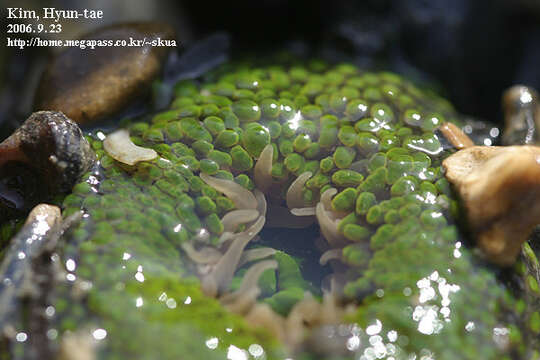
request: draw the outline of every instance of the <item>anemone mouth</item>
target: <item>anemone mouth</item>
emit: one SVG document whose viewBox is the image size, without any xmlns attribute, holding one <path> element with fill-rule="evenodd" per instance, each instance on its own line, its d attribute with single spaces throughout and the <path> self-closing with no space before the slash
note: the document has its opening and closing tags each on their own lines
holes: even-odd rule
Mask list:
<svg viewBox="0 0 540 360">
<path fill-rule="evenodd" d="M 203 292 L 208 296 L 217 298 L 230 311 L 242 315 L 256 327 L 261 326 L 268 328 L 294 352 L 304 344 L 306 331 L 315 327 L 336 325 L 342 322 L 345 313 L 352 311 L 352 307 L 343 307 L 338 300 L 335 281 L 339 276 L 335 274 L 325 279 L 329 285 L 323 289 L 323 302 L 315 300 L 311 292 L 306 290 L 286 314 L 280 314 L 258 299 L 262 292 L 259 283 L 264 273 L 270 271 L 279 271 L 280 263 L 274 259 L 279 250 L 263 245 L 249 246 L 253 241 L 257 241 L 267 219 L 271 224 L 276 214 L 282 218 L 277 220 L 282 227 L 285 217 L 288 227 L 302 228 L 311 225 L 318 214 L 317 209 L 324 208 L 324 219 L 318 219 L 323 224 L 330 222 L 323 231 L 327 233 L 329 238 L 341 241 L 336 225 L 338 215 L 325 207 L 330 206 L 332 196 L 336 193 L 337 189 L 329 189 L 322 196 L 317 206 L 306 206 L 300 195 L 307 180 L 311 177 L 311 173 L 305 172 L 288 187 L 285 203 L 293 209 L 280 205 L 272 204 L 267 211 L 266 195 L 258 188 L 248 191 L 229 180 L 217 179 L 201 173 L 201 178 L 208 184 L 215 187 L 235 203 L 237 208 L 226 213 L 221 219 L 224 231 L 215 245 L 209 246 L 203 242 L 199 244 L 188 242 L 181 245 L 186 255 L 193 263 L 200 278 Z M 341 248 L 333 248 L 316 258 L 317 265 L 324 266 L 329 262 L 341 259 Z M 240 284 L 233 289 L 231 285 L 236 272 L 243 268 L 246 272 L 241 275 Z M 268 190 L 271 185 L 259 178 L 258 183 L 262 181 L 264 190 Z M 259 160 L 264 162 L 268 154 L 263 151 Z M 312 249 L 307 251 L 314 252 L 314 244 L 311 244 Z"/>
</svg>

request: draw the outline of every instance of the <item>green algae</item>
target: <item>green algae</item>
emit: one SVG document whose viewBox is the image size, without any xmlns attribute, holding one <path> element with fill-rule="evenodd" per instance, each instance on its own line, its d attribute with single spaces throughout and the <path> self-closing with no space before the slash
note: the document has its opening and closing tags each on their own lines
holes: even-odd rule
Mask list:
<svg viewBox="0 0 540 360">
<path fill-rule="evenodd" d="M 188 357 L 194 359 L 219 359 L 221 353 L 225 353 L 231 344 L 239 348 L 247 348 L 253 344 L 266 344 L 266 349 L 274 343 L 264 331 L 251 329 L 239 318 L 225 311 L 217 301 L 206 296 L 200 291 L 197 280 L 187 279 L 180 282 L 176 277 L 170 278 L 163 276 L 158 278 L 146 278 L 144 283 L 131 282 L 125 289 L 127 296 L 120 298 L 113 293 L 105 291 L 92 294 L 89 299 L 90 307 L 100 318 L 100 326 L 108 330 L 111 340 L 108 351 L 112 354 L 122 354 L 122 358 L 150 358 L 175 359 Z M 138 307 L 144 311 L 133 311 L 133 316 L 126 317 L 121 309 Z M 219 319 L 219 321 L 201 321 L 202 318 Z M 277 356 L 278 354 L 269 352 L 268 356 Z M 208 340 L 213 340 L 209 347 Z M 134 337 L 139 341 L 131 341 Z M 125 329 L 132 329 L 128 333 Z"/>
</svg>

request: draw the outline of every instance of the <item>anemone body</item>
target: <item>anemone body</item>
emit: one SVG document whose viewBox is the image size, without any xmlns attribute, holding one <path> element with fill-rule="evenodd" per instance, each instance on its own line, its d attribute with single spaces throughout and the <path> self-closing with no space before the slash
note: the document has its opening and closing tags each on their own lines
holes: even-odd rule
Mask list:
<svg viewBox="0 0 540 360">
<path fill-rule="evenodd" d="M 248 250 L 264 221 L 281 208 L 282 223 L 309 220 L 319 223 L 324 242 L 313 241 L 313 251 L 325 255 L 332 268 L 324 289 L 357 308 L 339 321 L 350 324 L 345 357 L 409 359 L 412 354 L 440 359 L 496 359 L 527 356 L 534 351 L 534 338 L 540 329 L 538 312 L 528 313 L 521 300 L 499 282 L 493 270 L 476 260 L 454 222 L 459 213 L 456 199 L 441 171 L 441 161 L 453 151 L 435 130 L 444 122 L 461 123 L 458 115 L 446 101 L 424 91 L 395 74 L 364 72 L 351 65 L 328 66 L 317 61 L 257 68 L 228 66 L 199 81 L 182 81 L 175 88 L 176 97 L 167 111 L 127 125 L 133 144 L 156 151 L 156 159 L 127 164 L 113 159 L 103 148 L 103 132 L 88 137 L 99 158 L 99 169 L 87 175 L 64 201 L 64 216 L 82 209 L 86 213 L 81 222 L 65 236 L 65 245 L 59 255 L 67 275 L 50 301 L 55 310 L 51 323 L 57 334 L 52 340 L 62 346 L 66 334 L 94 337 L 96 351 L 102 358 L 176 358 L 213 359 L 238 351 L 257 359 L 261 347 L 267 359 L 283 358 L 286 351 L 268 330 L 252 327 L 241 316 L 230 313 L 215 297 L 234 302 L 252 295 L 285 317 L 308 290 L 318 296 L 323 293 L 303 278 L 298 260 L 280 251 Z M 264 266 L 250 272 L 249 263 L 265 257 Z M 315 355 L 306 346 L 299 352 L 308 359 Z M 244 278 L 255 278 L 257 285 L 251 284 Z"/>
</svg>

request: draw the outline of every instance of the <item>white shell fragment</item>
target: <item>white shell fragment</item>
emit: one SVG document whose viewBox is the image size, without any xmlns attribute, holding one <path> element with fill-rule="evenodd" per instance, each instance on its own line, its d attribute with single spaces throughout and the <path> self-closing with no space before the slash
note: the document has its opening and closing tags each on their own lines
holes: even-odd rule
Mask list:
<svg viewBox="0 0 540 360">
<path fill-rule="evenodd" d="M 482 146 L 474 146 L 457 152 L 443 161 L 446 177 L 454 186 L 460 195 L 467 219 L 468 225 L 479 247 L 488 260 L 501 266 L 510 266 L 515 262 L 522 245 L 529 237 L 533 229 L 540 221 L 540 147 L 530 146 L 490 147 Z"/>
<path fill-rule="evenodd" d="M 108 155 L 120 162 L 129 165 L 134 165 L 139 162 L 152 160 L 158 157 L 157 152 L 152 149 L 144 148 L 136 145 L 131 141 L 128 130 L 122 129 L 109 134 L 106 138 L 103 143 L 104 148 Z"/>
</svg>

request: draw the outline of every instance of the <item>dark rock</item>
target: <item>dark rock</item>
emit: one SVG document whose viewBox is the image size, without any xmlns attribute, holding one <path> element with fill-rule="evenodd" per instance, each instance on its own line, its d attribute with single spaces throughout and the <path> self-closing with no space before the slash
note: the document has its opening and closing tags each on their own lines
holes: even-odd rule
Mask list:
<svg viewBox="0 0 540 360">
<path fill-rule="evenodd" d="M 42 77 L 36 93 L 35 110 L 50 110 L 61 111 L 78 124 L 87 124 L 108 117 L 123 109 L 133 100 L 149 92 L 152 80 L 159 74 L 165 57 L 170 48 L 165 46 L 150 46 L 150 42 L 157 39 L 166 40 L 174 40 L 174 31 L 169 26 L 156 23 L 128 23 L 102 28 L 81 38 L 87 42 L 87 48 L 72 47 L 55 57 L 48 65 Z M 135 40 L 146 40 L 144 45 L 134 47 L 96 46 L 94 50 L 88 47 L 88 40 L 126 40 L 128 44 L 131 38 Z"/>
<path fill-rule="evenodd" d="M 0 144 L 0 220 L 22 214 L 39 202 L 49 199 L 56 194 L 69 192 L 84 173 L 90 170 L 95 160 L 95 155 L 88 142 L 77 125 L 60 112 L 42 111 L 33 114 L 9 137 Z"/>
</svg>

